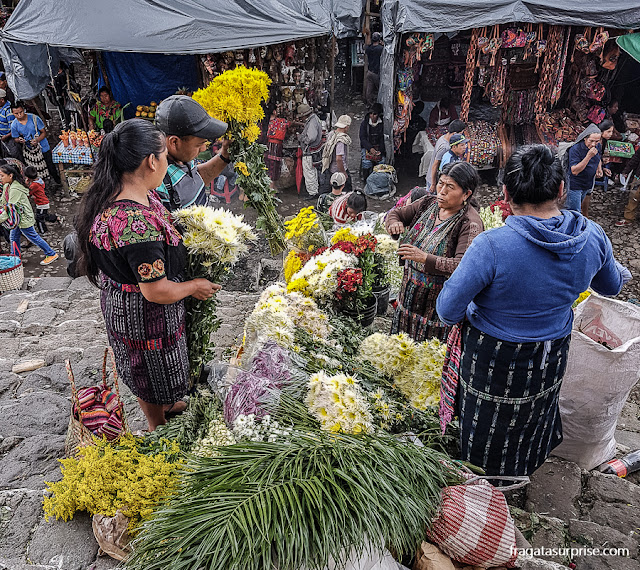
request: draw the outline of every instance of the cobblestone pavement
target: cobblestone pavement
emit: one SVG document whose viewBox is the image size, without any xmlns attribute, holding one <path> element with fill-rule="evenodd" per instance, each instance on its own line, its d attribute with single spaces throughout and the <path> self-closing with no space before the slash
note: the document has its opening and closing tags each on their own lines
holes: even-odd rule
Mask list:
<svg viewBox="0 0 640 570">
<path fill-rule="evenodd" d="M 76 377 L 87 385 L 98 380 L 106 338 L 97 291 L 84 279 L 72 280 L 66 277 L 64 258 L 45 268 L 40 266 L 41 252 L 34 247 L 25 250 L 26 289 L 0 295 L 0 570 L 112 570 L 117 564 L 111 559 L 98 557 L 89 517 L 77 515 L 71 523 L 43 521 L 41 505 L 44 482 L 59 477 L 57 458 L 62 457 L 70 407 L 69 385 L 63 360 L 71 359 Z M 627 547 L 630 557 L 581 556 L 576 559 L 578 570 L 640 570 L 638 559 L 640 491 L 638 474 L 625 480 L 583 471 L 573 464 L 553 458 L 535 474 L 529 487 L 508 497 L 517 523 L 534 547 Z M 247 259 L 240 263 L 220 296 L 221 327 L 214 337 L 218 356 L 241 340 L 243 322 L 264 283 L 259 283 L 260 266 L 269 256 L 264 244 L 255 246 Z M 632 271 L 635 279 L 622 290 L 621 299 L 640 298 L 639 225 L 616 229 L 614 224 L 621 216 L 627 196 L 615 188 L 606 193 L 595 191 L 591 205 L 593 219 L 602 225 L 612 241 L 617 258 Z M 616 439 L 632 449 L 640 448 L 640 386 L 636 386 L 620 417 Z M 53 196 L 55 211 L 66 216 L 63 225 L 52 224 L 45 238 L 60 252 L 63 237 L 68 231 L 79 199 Z M 355 122 L 350 132 L 355 143 L 350 162 L 355 186 L 360 188 L 357 131 L 364 112 L 357 105 L 350 110 Z M 310 203 L 291 189 L 280 192 L 280 213 L 285 216 Z M 144 420 L 132 394 L 125 388 L 123 393 L 132 429 L 144 428 Z M 44 359 L 45 366 L 33 372 L 13 374 L 12 365 L 30 359 Z M 401 167 L 398 196 L 420 182 L 409 168 Z M 556 564 L 568 561 L 561 556 L 551 556 L 549 561 L 523 561 L 523 568 L 565 568 Z M 478 190 L 478 201 L 485 206 L 500 196 L 498 188 L 486 183 Z M 228 207 L 236 213 L 244 212 L 248 221 L 256 221 L 252 210 L 244 210 L 236 197 Z M 394 200 L 370 201 L 370 209 L 381 212 L 390 208 Z M 376 326 L 385 331 L 389 320 L 379 319 Z"/>
<path fill-rule="evenodd" d="M 74 373 L 81 385 L 98 382 L 106 339 L 97 290 L 83 278 L 46 277 L 29 281 L 28 289 L 0 295 L 0 570 L 113 570 L 117 564 L 111 559 L 98 557 L 89 517 L 78 514 L 72 522 L 44 521 L 41 508 L 44 482 L 59 478 L 58 458 L 62 457 L 70 407 L 70 394 L 64 359 L 72 360 Z M 639 534 L 637 513 L 640 506 L 640 477 L 630 476 L 628 480 L 582 471 L 574 464 L 552 458 L 533 476 L 531 485 L 509 497 L 515 520 L 534 547 L 557 548 L 588 545 L 621 547 L 629 549 L 630 557 L 582 557 L 578 569 L 640 570 L 637 558 Z M 220 295 L 220 313 L 223 323 L 214 339 L 220 355 L 224 347 L 236 346 L 241 340 L 243 321 L 257 299 L 258 292 L 222 291 Z M 640 448 L 640 422 L 638 418 L 638 391 L 637 387 L 633 399 L 628 402 L 620 419 L 616 438 L 632 448 Z M 124 386 L 123 395 L 132 430 L 144 428 L 143 418 L 132 394 Z M 566 557 L 550 556 L 548 560 L 523 561 L 522 568 L 558 569 Z M 11 372 L 13 364 L 33 359 L 43 359 L 45 366 L 34 371 L 18 374 Z M 382 317 L 376 321 L 376 328 L 387 331 L 390 319 Z"/>
</svg>

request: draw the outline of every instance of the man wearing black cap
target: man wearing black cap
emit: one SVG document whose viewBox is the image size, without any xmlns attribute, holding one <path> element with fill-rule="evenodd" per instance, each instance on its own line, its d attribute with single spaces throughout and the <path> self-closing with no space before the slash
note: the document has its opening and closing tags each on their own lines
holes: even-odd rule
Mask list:
<svg viewBox="0 0 640 570">
<path fill-rule="evenodd" d="M 207 162 L 196 166 L 193 160 L 204 150 L 206 141 L 219 139 L 227 130 L 227 124 L 211 117 L 202 106 L 190 97 L 182 95 L 174 95 L 164 100 L 158 107 L 156 113 L 156 124 L 166 135 L 169 165 L 162 184 L 158 187 L 157 191 L 164 205 L 171 211 L 194 205 L 206 205 L 208 201 L 206 188 L 222 171 L 231 162 L 228 153 L 229 140 L 223 141 L 220 152 Z"/>
</svg>

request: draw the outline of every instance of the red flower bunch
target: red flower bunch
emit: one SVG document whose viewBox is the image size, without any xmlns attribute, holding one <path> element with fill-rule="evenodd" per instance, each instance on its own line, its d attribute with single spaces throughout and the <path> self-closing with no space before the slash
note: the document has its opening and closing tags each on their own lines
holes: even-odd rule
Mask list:
<svg viewBox="0 0 640 570">
<path fill-rule="evenodd" d="M 340 250 L 348 254 L 356 254 L 357 256 L 356 250 L 356 246 L 354 243 L 346 241 L 339 241 L 332 245 L 330 249 L 331 251 Z"/>
<path fill-rule="evenodd" d="M 500 208 L 503 221 L 510 215 L 512 215 L 512 211 L 510 206 L 508 202 L 504 200 L 498 200 L 491 204 L 490 207 L 491 211 L 495 211 L 496 208 Z"/>
<path fill-rule="evenodd" d="M 363 253 L 369 248 L 374 253 L 377 245 L 377 240 L 374 236 L 370 234 L 368 234 L 358 237 L 358 238 L 355 244 L 355 253 L 358 257 Z"/>
<path fill-rule="evenodd" d="M 335 295 L 339 300 L 343 300 L 346 295 L 356 292 L 359 286 L 361 286 L 363 282 L 363 277 L 362 270 L 358 268 L 348 268 L 339 272 L 337 275 L 338 286 Z"/>
<path fill-rule="evenodd" d="M 323 253 L 329 249 L 327 246 L 324 246 L 319 248 L 310 255 L 309 258 L 311 258 L 319 255 Z"/>
</svg>

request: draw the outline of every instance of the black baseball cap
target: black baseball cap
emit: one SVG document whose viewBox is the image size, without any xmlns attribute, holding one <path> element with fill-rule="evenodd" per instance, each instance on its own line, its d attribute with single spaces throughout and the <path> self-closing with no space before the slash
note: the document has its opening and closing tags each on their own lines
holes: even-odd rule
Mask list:
<svg viewBox="0 0 640 570">
<path fill-rule="evenodd" d="M 219 139 L 228 129 L 227 123 L 210 117 L 206 111 L 197 101 L 186 95 L 174 95 L 163 100 L 157 108 L 155 116 L 157 127 L 168 135 L 185 136 L 195 136 L 211 140 Z"/>
</svg>

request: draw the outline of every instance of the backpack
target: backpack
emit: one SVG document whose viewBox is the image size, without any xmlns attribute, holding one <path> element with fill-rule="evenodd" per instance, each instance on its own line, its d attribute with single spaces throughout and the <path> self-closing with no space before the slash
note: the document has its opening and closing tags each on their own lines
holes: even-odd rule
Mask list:
<svg viewBox="0 0 640 570">
<path fill-rule="evenodd" d="M 569 171 L 569 150 L 576 142 L 560 142 L 558 146 L 557 156 L 559 160 L 563 170 L 565 173 Z"/>
</svg>

